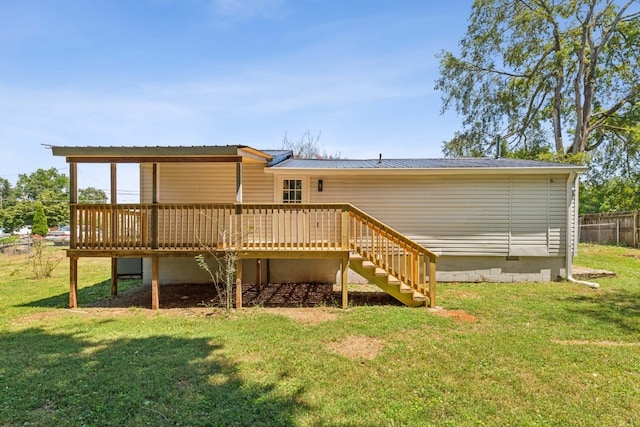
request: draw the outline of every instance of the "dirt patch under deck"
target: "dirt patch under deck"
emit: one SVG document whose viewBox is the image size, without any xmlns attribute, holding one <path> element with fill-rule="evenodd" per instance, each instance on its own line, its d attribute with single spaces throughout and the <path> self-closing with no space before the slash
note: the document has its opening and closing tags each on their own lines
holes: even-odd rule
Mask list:
<svg viewBox="0 0 640 427">
<path fill-rule="evenodd" d="M 243 285 L 243 306 L 248 307 L 254 306 L 271 307 L 294 307 L 341 306 L 341 292 L 333 284 L 276 284 L 262 285 L 261 289 L 254 285 Z M 210 306 L 218 306 L 219 299 L 213 284 L 186 284 L 172 285 L 160 285 L 160 308 L 182 308 Z M 88 307 L 130 307 L 151 308 L 151 287 L 147 285 L 141 285 L 121 293 L 114 297 L 92 303 Z M 353 306 L 370 305 L 400 305 L 402 304 L 383 291 L 367 291 L 349 291 L 349 304 Z"/>
</svg>

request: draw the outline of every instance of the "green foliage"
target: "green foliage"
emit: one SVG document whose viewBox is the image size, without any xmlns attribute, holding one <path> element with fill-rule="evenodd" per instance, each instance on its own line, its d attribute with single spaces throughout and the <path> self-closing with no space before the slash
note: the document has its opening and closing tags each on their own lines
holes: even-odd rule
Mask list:
<svg viewBox="0 0 640 427">
<path fill-rule="evenodd" d="M 22 226 L 33 224 L 36 207 L 36 202 L 41 203 L 49 227 L 69 223 L 69 211 L 68 202 L 69 198 L 67 193 L 68 179 L 65 175 L 59 173 L 54 167 L 48 170 L 40 169 L 31 174 L 21 174 L 15 188 L 11 188 L 9 181 L 0 181 L 0 189 L 3 195 L 3 205 L 0 211 L 0 225 L 9 230 L 16 230 Z"/>
<path fill-rule="evenodd" d="M 88 187 L 80 190 L 79 189 L 78 198 L 79 203 L 92 204 L 102 204 L 107 203 L 107 195 L 103 190 L 92 187 Z"/>
<path fill-rule="evenodd" d="M 562 163 L 578 165 L 586 165 L 589 163 L 590 155 L 591 154 L 583 152 L 575 153 L 555 153 L 547 151 L 545 152 L 537 153 L 535 159 L 538 160 L 550 162 Z"/>
<path fill-rule="evenodd" d="M 8 207 L 15 203 L 15 193 L 10 183 L 7 179 L 0 178 L 0 210 Z"/>
<path fill-rule="evenodd" d="M 15 204 L 5 209 L 3 213 L 3 226 L 6 231 L 15 231 L 22 227 L 22 226 L 32 224 L 36 208 L 35 202 L 31 201 L 20 201 Z"/>
<path fill-rule="evenodd" d="M 43 207 L 41 203 L 37 201 L 36 205 L 36 209 L 33 217 L 32 228 L 32 234 L 37 235 L 43 237 L 48 233 L 49 229 Z"/>
<path fill-rule="evenodd" d="M 16 191 L 19 199 L 26 200 L 39 200 L 41 195 L 46 192 L 54 195 L 58 198 L 67 198 L 66 194 L 69 183 L 68 179 L 65 175 L 58 172 L 56 168 L 51 168 L 47 170 L 43 169 L 39 169 L 35 172 L 31 174 L 20 174 L 16 186 Z"/>
<path fill-rule="evenodd" d="M 582 183 L 580 191 L 580 201 L 579 205 L 581 214 L 592 213 L 601 213 L 637 210 L 640 209 L 640 183 L 636 180 L 619 177 L 615 177 L 604 181 L 600 181 L 593 179 L 588 180 Z"/>
<path fill-rule="evenodd" d="M 597 158 L 605 161 L 605 165 L 630 170 L 638 161 L 638 106 L 640 102 L 640 59 L 637 48 L 640 37 L 640 16 L 637 2 L 614 2 L 602 0 L 521 1 L 497 0 L 476 0 L 473 4 L 466 34 L 460 42 L 460 53 L 442 51 L 440 57 L 440 75 L 435 87 L 443 93 L 443 110 L 453 109 L 462 117 L 464 129 L 443 145 L 447 156 L 483 156 L 491 153 L 497 135 L 507 142 L 508 150 L 521 158 L 533 158 L 545 152 L 578 153 L 608 150 L 615 157 Z M 617 162 L 626 156 L 628 162 Z M 607 159 L 616 159 L 613 163 L 606 163 Z"/>
</svg>

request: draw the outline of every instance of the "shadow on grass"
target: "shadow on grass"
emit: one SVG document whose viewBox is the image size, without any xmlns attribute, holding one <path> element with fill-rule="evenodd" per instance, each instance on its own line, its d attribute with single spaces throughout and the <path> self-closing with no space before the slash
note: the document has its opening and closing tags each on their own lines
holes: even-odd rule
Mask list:
<svg viewBox="0 0 640 427">
<path fill-rule="evenodd" d="M 640 293 L 622 290 L 603 292 L 593 295 L 574 296 L 566 299 L 576 304 L 572 305 L 570 309 L 571 312 L 587 316 L 596 320 L 614 325 L 621 329 L 631 332 L 640 332 Z"/>
<path fill-rule="evenodd" d="M 78 289 L 78 304 L 81 306 L 97 301 L 111 298 L 111 280 L 109 279 L 91 285 L 82 287 Z M 69 305 L 69 292 L 64 293 L 49 297 L 33 301 L 19 305 L 21 307 L 67 308 Z M 119 280 L 118 287 L 120 292 L 125 292 L 129 289 L 137 286 L 142 282 L 138 279 L 134 280 Z"/>
<path fill-rule="evenodd" d="M 181 338 L 162 336 L 120 339 L 99 342 L 86 340 L 71 334 L 54 334 L 36 328 L 0 335 L 0 392 L 2 404 L 0 408 L 0 425 L 186 425 L 268 425 L 294 426 L 293 415 L 306 408 L 299 400 L 302 388 L 280 387 L 277 383 L 263 384 L 245 381 L 241 378 L 235 365 L 224 355 L 222 346 L 201 338 Z"/>
</svg>

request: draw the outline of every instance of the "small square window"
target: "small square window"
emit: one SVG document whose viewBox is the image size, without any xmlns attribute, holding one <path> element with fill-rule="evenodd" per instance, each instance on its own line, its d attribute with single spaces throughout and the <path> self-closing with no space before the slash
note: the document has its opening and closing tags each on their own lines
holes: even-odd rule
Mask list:
<svg viewBox="0 0 640 427">
<path fill-rule="evenodd" d="M 283 182 L 283 203 L 302 203 L 302 180 L 296 179 L 284 179 Z"/>
</svg>

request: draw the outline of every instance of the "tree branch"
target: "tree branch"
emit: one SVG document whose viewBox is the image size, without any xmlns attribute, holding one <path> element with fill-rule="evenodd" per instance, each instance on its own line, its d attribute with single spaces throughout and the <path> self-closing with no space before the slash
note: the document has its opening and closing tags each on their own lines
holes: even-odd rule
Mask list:
<svg viewBox="0 0 640 427">
<path fill-rule="evenodd" d="M 591 132 L 599 127 L 609 118 L 621 108 L 626 104 L 632 102 L 632 100 L 640 95 L 640 85 L 632 90 L 629 94 L 621 99 L 615 104 L 607 110 L 598 113 L 593 115 L 592 117 L 599 117 L 589 125 L 589 131 Z"/>
<path fill-rule="evenodd" d="M 465 61 L 460 61 L 462 65 L 470 69 L 487 73 L 500 75 L 509 77 L 518 78 L 529 78 L 529 75 L 521 74 L 517 74 L 506 71 L 488 68 L 482 67 L 476 64 Z"/>
</svg>

